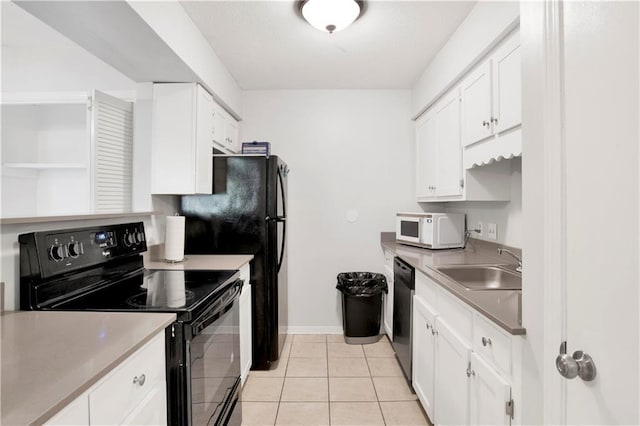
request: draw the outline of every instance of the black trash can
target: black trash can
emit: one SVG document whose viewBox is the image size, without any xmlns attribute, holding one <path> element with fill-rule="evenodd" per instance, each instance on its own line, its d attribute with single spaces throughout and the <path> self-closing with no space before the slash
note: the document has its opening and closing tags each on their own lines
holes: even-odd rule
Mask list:
<svg viewBox="0 0 640 426">
<path fill-rule="evenodd" d="M 389 292 L 384 274 L 365 272 L 349 272 L 338 274 L 336 288 L 342 292 L 343 329 L 346 343 L 351 344 L 366 344 L 375 342 L 379 340 L 382 306 L 382 292 Z"/>
</svg>

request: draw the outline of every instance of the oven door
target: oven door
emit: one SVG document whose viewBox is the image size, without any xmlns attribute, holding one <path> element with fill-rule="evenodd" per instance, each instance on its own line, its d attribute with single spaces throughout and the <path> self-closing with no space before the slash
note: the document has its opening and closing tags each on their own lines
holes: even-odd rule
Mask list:
<svg viewBox="0 0 640 426">
<path fill-rule="evenodd" d="M 238 281 L 205 313 L 191 323 L 191 337 L 187 342 L 188 377 L 190 377 L 189 396 L 190 404 L 189 425 L 241 425 L 241 409 L 239 399 L 240 383 L 239 306 L 239 296 L 242 286 L 242 281 Z"/>
</svg>

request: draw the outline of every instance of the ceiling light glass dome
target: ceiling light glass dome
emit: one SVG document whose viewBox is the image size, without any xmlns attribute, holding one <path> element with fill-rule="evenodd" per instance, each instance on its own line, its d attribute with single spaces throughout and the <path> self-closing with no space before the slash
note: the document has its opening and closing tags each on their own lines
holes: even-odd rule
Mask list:
<svg viewBox="0 0 640 426">
<path fill-rule="evenodd" d="M 354 0 L 307 0 L 301 4 L 301 12 L 304 18 L 314 27 L 320 30 L 332 33 L 344 29 L 356 20 L 359 16 L 361 12 L 361 3 Z"/>
</svg>

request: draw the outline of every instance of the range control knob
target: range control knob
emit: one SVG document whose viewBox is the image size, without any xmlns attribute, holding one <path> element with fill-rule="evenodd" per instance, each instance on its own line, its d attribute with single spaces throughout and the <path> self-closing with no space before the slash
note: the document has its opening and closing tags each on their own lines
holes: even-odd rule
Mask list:
<svg viewBox="0 0 640 426">
<path fill-rule="evenodd" d="M 139 231 L 137 231 L 133 233 L 134 237 L 135 244 L 141 244 L 144 240 L 144 233 Z"/>
<path fill-rule="evenodd" d="M 83 246 L 81 242 L 70 242 L 67 247 L 68 251 L 70 257 L 75 258 L 76 258 L 82 254 L 83 254 Z"/>
<path fill-rule="evenodd" d="M 128 232 L 124 235 L 123 242 L 126 247 L 129 247 L 135 244 L 135 239 L 134 234 Z"/>
<path fill-rule="evenodd" d="M 63 246 L 59 245 L 52 245 L 49 249 L 49 254 L 51 259 L 57 262 L 60 261 L 64 260 L 65 256 L 65 254 Z"/>
</svg>

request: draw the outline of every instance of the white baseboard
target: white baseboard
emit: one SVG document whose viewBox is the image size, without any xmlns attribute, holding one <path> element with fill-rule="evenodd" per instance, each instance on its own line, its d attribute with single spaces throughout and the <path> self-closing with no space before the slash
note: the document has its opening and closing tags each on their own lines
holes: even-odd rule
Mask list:
<svg viewBox="0 0 640 426">
<path fill-rule="evenodd" d="M 287 334 L 343 334 L 343 328 L 340 326 L 289 326 L 287 329 Z"/>
</svg>

